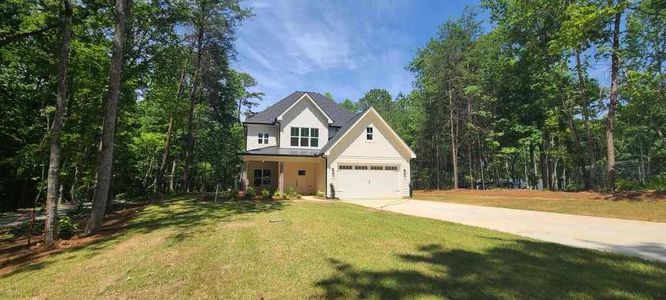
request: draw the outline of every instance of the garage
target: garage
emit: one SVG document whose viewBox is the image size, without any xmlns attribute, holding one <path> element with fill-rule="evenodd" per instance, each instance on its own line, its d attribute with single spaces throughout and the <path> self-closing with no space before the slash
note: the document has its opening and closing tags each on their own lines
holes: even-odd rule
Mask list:
<svg viewBox="0 0 666 300">
<path fill-rule="evenodd" d="M 402 197 L 400 182 L 399 166 L 388 164 L 384 165 L 338 164 L 337 189 L 337 194 L 339 198 L 367 198 L 390 197 Z"/>
</svg>

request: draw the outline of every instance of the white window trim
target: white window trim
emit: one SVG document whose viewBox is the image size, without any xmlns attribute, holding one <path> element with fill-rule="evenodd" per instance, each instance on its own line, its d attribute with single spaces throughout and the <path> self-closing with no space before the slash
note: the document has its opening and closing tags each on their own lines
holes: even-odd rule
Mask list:
<svg viewBox="0 0 666 300">
<path fill-rule="evenodd" d="M 365 130 L 366 139 L 366 142 L 373 143 L 374 141 L 374 127 L 372 126 L 367 126 Z M 370 130 L 370 132 L 367 131 Z"/>
<path fill-rule="evenodd" d="M 258 132 L 258 144 L 265 144 L 263 145 L 269 144 L 269 140 L 270 134 L 267 132 Z"/>
<path fill-rule="evenodd" d="M 321 147 L 320 145 L 321 141 L 321 133 L 319 128 L 309 127 L 298 127 L 294 126 L 289 128 L 289 143 L 290 147 L 309 148 L 317 149 Z M 302 138 L 308 138 L 308 146 L 304 146 L 300 143 Z M 308 137 L 302 136 L 302 129 L 304 128 L 308 129 Z M 291 140 L 293 138 L 297 138 L 298 142 L 297 145 L 292 145 Z M 317 129 L 317 137 L 312 137 L 312 131 Z M 312 146 L 312 140 L 317 138 L 317 146 Z M 294 128 L 298 129 L 297 135 L 292 135 L 292 131 Z"/>
</svg>

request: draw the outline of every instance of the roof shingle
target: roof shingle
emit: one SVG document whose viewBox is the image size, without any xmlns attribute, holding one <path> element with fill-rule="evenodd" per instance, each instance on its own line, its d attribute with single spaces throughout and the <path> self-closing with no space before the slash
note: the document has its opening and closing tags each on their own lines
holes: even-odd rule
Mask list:
<svg viewBox="0 0 666 300">
<path fill-rule="evenodd" d="M 250 117 L 246 118 L 245 123 L 264 124 L 274 124 L 278 116 L 281 114 L 305 94 L 308 94 L 315 102 L 333 121 L 332 126 L 340 127 L 356 115 L 355 114 L 334 101 L 319 93 L 315 92 L 296 91 L 283 99 L 270 106 L 264 110 Z"/>
</svg>

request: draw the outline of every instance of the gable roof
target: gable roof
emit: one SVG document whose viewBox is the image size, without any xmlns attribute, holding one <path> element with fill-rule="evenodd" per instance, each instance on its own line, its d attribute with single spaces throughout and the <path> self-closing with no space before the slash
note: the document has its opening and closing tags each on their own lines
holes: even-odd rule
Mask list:
<svg viewBox="0 0 666 300">
<path fill-rule="evenodd" d="M 354 128 L 363 117 L 369 114 L 375 114 L 379 119 L 389 130 L 388 130 L 392 137 L 396 139 L 401 146 L 405 147 L 408 151 L 411 158 L 415 158 L 417 156 L 405 141 L 401 138 L 381 116 L 373 107 L 369 107 L 363 111 L 355 116 L 346 123 L 341 128 L 334 137 L 330 139 L 326 145 L 320 150 L 320 155 L 328 155 L 331 148 L 333 148 L 350 130 L 350 129 Z"/>
<path fill-rule="evenodd" d="M 318 109 L 320 113 L 326 117 L 328 125 L 333 123 L 333 121 L 330 117 L 307 93 L 304 93 L 301 97 L 285 110 L 277 117 L 277 121 L 281 121 L 283 120 L 283 116 L 290 110 L 298 103 L 302 101 L 309 101 Z"/>
<path fill-rule="evenodd" d="M 320 151 L 322 155 L 327 152 L 342 136 L 344 136 L 347 131 L 354 127 L 357 122 L 370 108 L 370 106 L 350 119 L 344 124 L 341 127 L 335 134 Z"/>
<path fill-rule="evenodd" d="M 262 111 L 245 119 L 244 123 L 263 124 L 274 124 L 279 116 L 291 107 L 306 94 L 312 99 L 315 103 L 333 122 L 331 126 L 341 127 L 342 125 L 355 116 L 355 114 L 334 101 L 321 94 L 316 92 L 296 91 Z"/>
</svg>

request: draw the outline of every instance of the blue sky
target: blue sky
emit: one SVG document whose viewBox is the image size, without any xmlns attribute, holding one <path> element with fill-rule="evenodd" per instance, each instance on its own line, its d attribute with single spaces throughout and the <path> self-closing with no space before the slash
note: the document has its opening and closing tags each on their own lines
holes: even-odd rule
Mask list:
<svg viewBox="0 0 666 300">
<path fill-rule="evenodd" d="M 255 17 L 245 21 L 238 29 L 235 44 L 238 54 L 234 66 L 241 71 L 251 74 L 258 82 L 257 90 L 265 93 L 264 101 L 253 111 L 259 111 L 297 90 L 331 92 L 337 101 L 347 98 L 355 101 L 372 88 L 385 88 L 395 97 L 399 92 L 408 93 L 411 89 L 413 76 L 406 68 L 418 49 L 424 46 L 436 33 L 440 24 L 461 14 L 466 6 L 477 6 L 479 1 L 374 0 L 344 0 L 340 1 L 318 0 L 257 0 L 244 2 L 245 6 L 252 7 Z"/>
<path fill-rule="evenodd" d="M 394 96 L 399 92 L 408 93 L 411 89 L 413 76 L 406 68 L 417 50 L 425 45 L 436 33 L 439 25 L 448 19 L 458 17 L 466 5 L 477 5 L 479 1 L 419 1 L 397 0 L 349 1 L 262 0 L 258 1 L 247 1 L 243 4 L 253 8 L 254 17 L 246 21 L 238 28 L 235 46 L 238 53 L 235 67 L 252 75 L 259 83 L 256 90 L 266 93 L 262 104 L 254 111 L 259 111 L 296 90 L 305 90 L 323 92 L 330 91 L 338 102 L 346 98 L 356 100 L 371 88 L 385 88 Z"/>
</svg>

